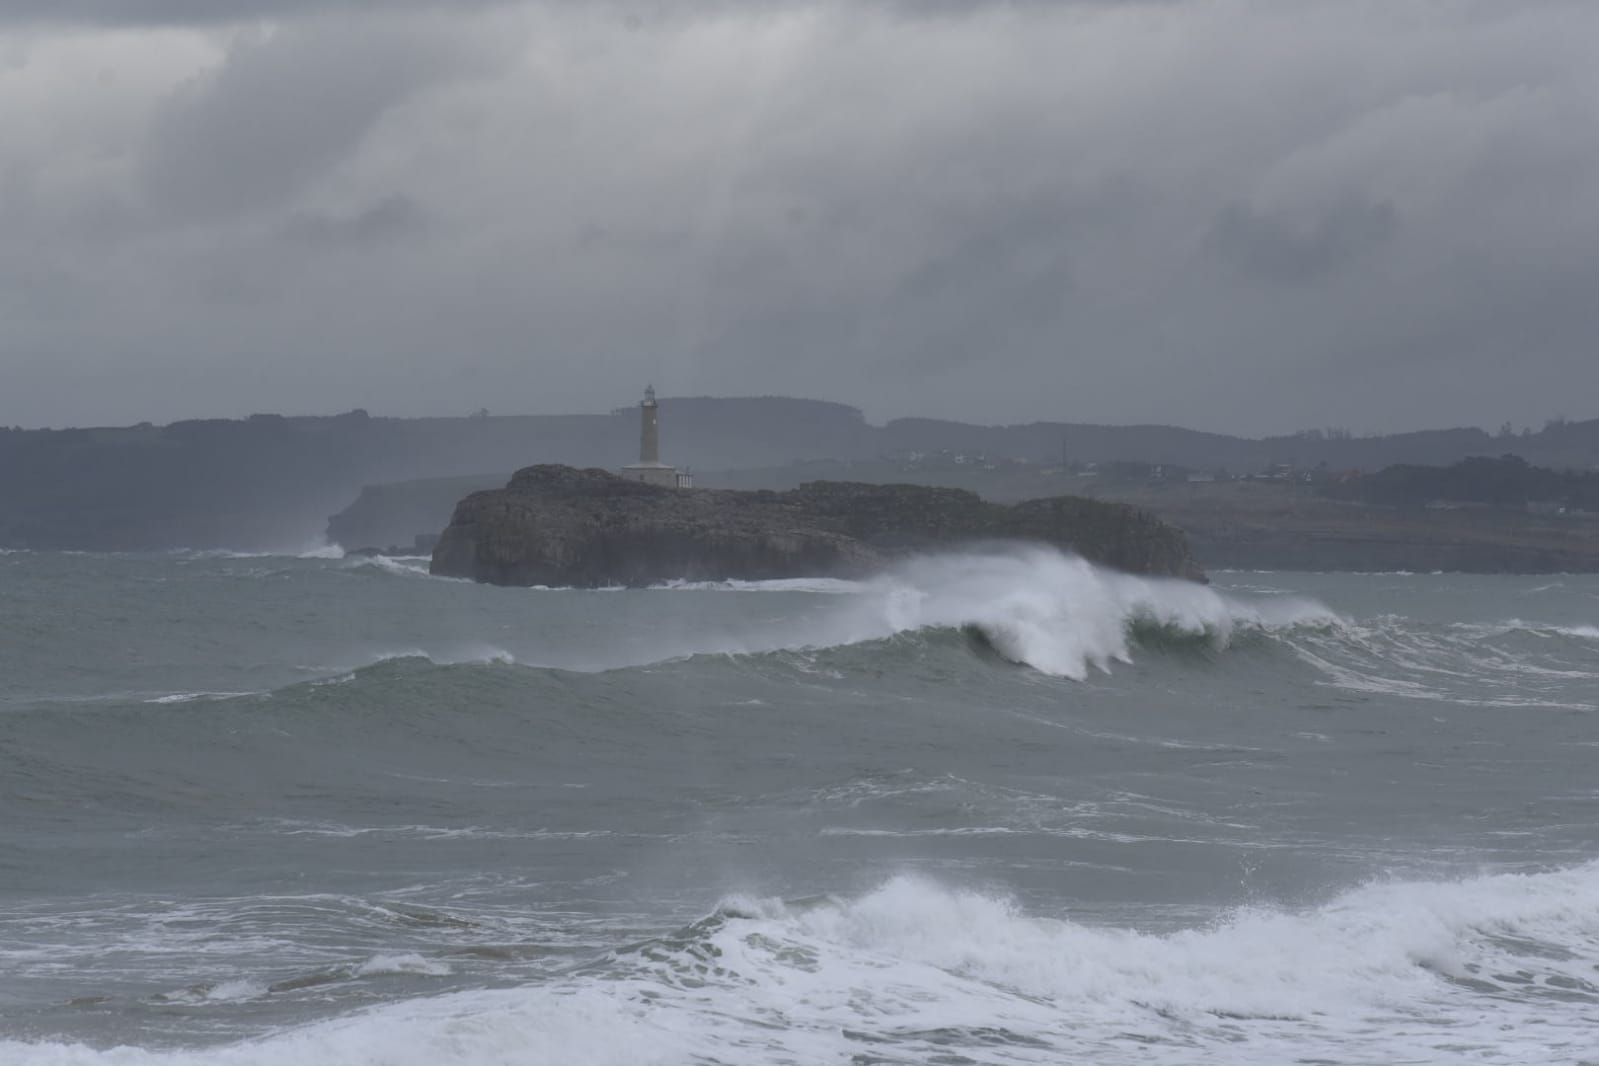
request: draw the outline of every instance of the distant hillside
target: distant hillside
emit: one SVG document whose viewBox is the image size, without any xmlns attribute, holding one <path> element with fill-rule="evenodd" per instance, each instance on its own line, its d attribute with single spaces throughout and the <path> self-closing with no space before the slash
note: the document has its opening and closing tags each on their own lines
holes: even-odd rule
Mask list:
<svg viewBox="0 0 1599 1066">
<path fill-rule="evenodd" d="M 1280 464 L 1309 468 L 1325 462 L 1330 467 L 1372 470 L 1399 463 L 1442 465 L 1472 456 L 1514 452 L 1534 465 L 1562 469 L 1599 467 L 1599 420 L 1555 423 L 1541 432 L 1496 437 L 1476 428 L 1433 430 L 1367 437 L 1314 431 L 1288 436 L 1251 439 L 1165 426 L 1109 426 L 1046 422 L 994 428 L 927 419 L 901 419 L 889 423 L 877 432 L 878 453 L 949 450 L 998 458 L 1039 462 L 1095 462 L 1128 461 L 1180 465 L 1195 469 L 1223 468 L 1235 474 L 1254 472 Z"/>
<path fill-rule="evenodd" d="M 1556 513 L 1575 510 L 1599 515 L 1599 473 L 1570 470 L 1556 471 L 1531 465 L 1518 455 L 1509 454 L 1499 457 L 1473 457 L 1446 466 L 1396 465 L 1360 477 L 1328 481 L 1320 486 L 1324 495 L 1395 507 L 1449 507 L 1455 505 L 1477 505 L 1517 511 L 1532 509 Z"/>
<path fill-rule="evenodd" d="M 367 484 L 423 478 L 482 476 L 485 471 L 510 471 L 540 460 L 612 468 L 637 458 L 637 409 L 624 408 L 610 414 L 406 419 L 370 417 L 362 410 L 328 418 L 257 415 L 245 420 L 193 420 L 162 426 L 25 431 L 0 429 L 0 546 L 98 550 L 159 550 L 180 547 L 224 547 L 283 550 L 319 540 L 329 515 L 347 506 Z M 838 403 L 755 398 L 662 401 L 666 458 L 685 467 L 738 460 L 766 466 L 822 457 L 865 446 L 870 431 L 858 410 Z"/>
<path fill-rule="evenodd" d="M 636 458 L 638 435 L 636 408 L 627 405 L 607 414 L 406 419 L 371 417 L 359 411 L 332 417 L 253 416 L 243 420 L 195 420 L 161 426 L 0 432 L 0 546 L 129 550 L 182 547 L 293 548 L 321 537 L 328 516 L 349 506 L 365 486 L 412 479 L 480 477 L 541 462 L 612 468 Z M 1395 464 L 1446 464 L 1471 456 L 1513 451 L 1538 467 L 1586 469 L 1599 464 L 1599 420 L 1555 424 L 1540 432 L 1505 438 L 1469 428 L 1365 438 L 1320 433 L 1256 440 L 1162 426 L 1121 427 L 1048 423 L 994 427 L 925 419 L 900 419 L 879 427 L 868 424 L 859 410 L 842 404 L 779 397 L 721 398 L 698 397 L 661 400 L 662 457 L 669 463 L 709 471 L 733 471 L 811 463 L 894 462 L 913 453 L 948 453 L 957 457 L 1047 463 L 1106 463 L 1120 460 L 1242 472 L 1283 464 L 1371 470 Z M 402 543 L 426 529 L 404 529 L 414 518 L 395 512 Z"/>
</svg>

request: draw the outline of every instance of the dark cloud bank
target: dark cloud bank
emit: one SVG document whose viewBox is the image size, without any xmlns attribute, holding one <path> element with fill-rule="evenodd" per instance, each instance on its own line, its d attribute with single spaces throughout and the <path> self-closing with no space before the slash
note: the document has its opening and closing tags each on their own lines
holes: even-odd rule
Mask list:
<svg viewBox="0 0 1599 1066">
<path fill-rule="evenodd" d="M 651 4 L 50 2 L 0 3 L 0 352 L 0 424 L 117 423 L 263 410 L 428 413 L 606 410 L 652 378 L 675 394 L 791 393 L 856 402 L 877 419 L 918 413 L 978 421 L 1168 422 L 1251 434 L 1324 424 L 1370 429 L 1590 416 L 1599 381 L 1599 75 L 1588 43 L 1599 38 L 1599 7 L 1575 2 L 1207 2 L 1064 4 Z"/>
</svg>

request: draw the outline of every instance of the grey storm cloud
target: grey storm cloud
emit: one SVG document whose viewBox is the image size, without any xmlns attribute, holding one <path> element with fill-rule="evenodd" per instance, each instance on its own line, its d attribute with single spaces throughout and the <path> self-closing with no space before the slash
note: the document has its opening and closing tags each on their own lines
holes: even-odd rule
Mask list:
<svg viewBox="0 0 1599 1066">
<path fill-rule="evenodd" d="M 190 217 L 284 204 L 351 151 L 381 117 L 434 80 L 444 77 L 469 58 L 450 37 L 344 19 L 335 27 L 297 25 L 267 36 L 244 35 L 230 46 L 220 66 L 183 84 L 157 110 L 142 157 L 142 180 L 149 197 L 167 209 Z"/>
<path fill-rule="evenodd" d="M 0 3 L 0 21 L 42 24 L 108 26 L 224 24 L 243 20 L 276 19 L 343 10 L 385 14 L 412 9 L 461 10 L 516 5 L 516 0 L 291 0 L 5 0 Z M 857 0 L 862 4 L 873 4 L 909 15 L 935 16 L 962 15 L 985 6 L 1104 6 L 1170 3 L 1174 0 Z M 574 6 L 604 5 L 637 17 L 677 18 L 673 9 L 728 11 L 756 8 L 780 9 L 804 6 L 806 0 L 701 0 L 683 6 L 659 0 L 562 0 Z"/>
<path fill-rule="evenodd" d="M 392 196 L 348 216 L 331 216 L 309 213 L 298 213 L 290 217 L 284 225 L 283 232 L 286 239 L 328 247 L 364 247 L 400 239 L 418 233 L 426 224 L 425 214 L 410 200 L 402 196 Z"/>
<path fill-rule="evenodd" d="M 381 14 L 410 9 L 439 8 L 438 0 L 3 0 L 0 4 L 0 23 L 96 27 L 220 25 L 244 20 L 277 19 L 304 14 L 324 14 L 339 10 Z M 452 6 L 461 9 L 496 6 L 512 0 L 452 0 Z"/>
<path fill-rule="evenodd" d="M 1511 5 L 1475 0 L 1165 0 L 1061 3 L 611 2 L 12 2 L 0 11 L 0 283 L 0 422 L 62 424 L 359 407 L 392 413 L 605 410 L 652 378 L 670 394 L 787 393 L 854 401 L 875 417 L 922 414 L 983 420 L 1163 421 L 1256 433 L 1330 423 L 1365 428 L 1539 420 L 1598 390 L 1599 78 L 1586 43 L 1599 38 L 1599 5 L 1547 0 Z"/>
<path fill-rule="evenodd" d="M 1302 222 L 1257 213 L 1244 204 L 1231 204 L 1219 212 L 1207 236 L 1209 246 L 1219 255 L 1236 263 L 1247 274 L 1265 281 L 1308 282 L 1358 258 L 1362 252 L 1390 238 L 1397 225 L 1397 213 L 1390 204 L 1370 204 L 1344 199 Z"/>
</svg>

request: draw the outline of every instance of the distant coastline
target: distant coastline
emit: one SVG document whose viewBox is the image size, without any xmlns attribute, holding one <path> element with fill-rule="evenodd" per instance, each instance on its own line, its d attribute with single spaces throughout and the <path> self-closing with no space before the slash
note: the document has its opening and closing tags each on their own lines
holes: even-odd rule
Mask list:
<svg viewBox="0 0 1599 1066">
<path fill-rule="evenodd" d="M 1214 485 L 1114 475 L 1122 466 L 1188 470 L 1201 480 L 1213 471 L 1378 470 L 1393 464 L 1450 464 L 1469 456 L 1514 453 L 1533 465 L 1576 472 L 1599 468 L 1599 420 L 1554 422 L 1538 431 L 1495 435 L 1474 428 L 1363 437 L 1315 432 L 1256 440 L 1162 426 L 1101 426 L 1067 423 L 985 426 L 930 419 L 900 419 L 878 427 L 847 405 L 795 398 L 661 398 L 673 462 L 694 470 L 702 487 L 784 489 L 811 480 L 919 483 L 965 488 L 996 502 L 1069 494 L 1124 501 L 1152 510 L 1186 529 L 1205 565 L 1321 569 L 1599 570 L 1591 521 L 1579 515 L 1443 512 L 1305 500 L 1298 486 L 1256 481 Z M 347 548 L 410 546 L 417 535 L 441 533 L 454 502 L 474 489 L 503 484 L 509 472 L 538 461 L 617 469 L 637 456 L 637 409 L 621 407 L 606 414 L 401 419 L 355 411 L 332 417 L 259 416 L 128 427 L 0 431 L 0 547 L 57 550 L 267 549 L 310 542 L 326 532 Z"/>
</svg>

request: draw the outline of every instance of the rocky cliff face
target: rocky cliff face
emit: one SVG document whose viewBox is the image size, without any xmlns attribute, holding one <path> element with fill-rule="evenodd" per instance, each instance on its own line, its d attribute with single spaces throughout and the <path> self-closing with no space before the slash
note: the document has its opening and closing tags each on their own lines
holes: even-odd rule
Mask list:
<svg viewBox="0 0 1599 1066">
<path fill-rule="evenodd" d="M 961 489 L 813 481 L 787 493 L 668 489 L 627 481 L 603 470 L 544 465 L 519 470 L 504 489 L 474 493 L 460 502 L 432 557 L 431 572 L 497 584 L 570 586 L 645 585 L 673 579 L 707 580 L 860 575 L 905 553 L 983 540 L 1022 539 L 1054 545 L 1121 570 L 1204 580 L 1180 530 L 1130 506 L 1069 497 L 1031 501 L 1012 507 L 989 503 Z"/>
</svg>

